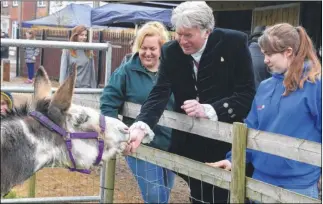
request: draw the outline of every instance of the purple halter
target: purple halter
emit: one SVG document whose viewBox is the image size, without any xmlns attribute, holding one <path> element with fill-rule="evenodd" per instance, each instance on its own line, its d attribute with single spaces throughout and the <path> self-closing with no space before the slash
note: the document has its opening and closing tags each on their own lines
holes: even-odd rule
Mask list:
<svg viewBox="0 0 323 204">
<path fill-rule="evenodd" d="M 76 171 L 81 173 L 90 174 L 91 171 L 87 169 L 78 169 L 76 168 L 76 164 L 71 151 L 72 150 L 72 146 L 71 139 L 94 139 L 98 140 L 98 143 L 99 153 L 95 162 L 94 165 L 98 165 L 100 162 L 102 158 L 104 146 L 104 141 L 97 132 L 82 132 L 70 133 L 65 130 L 57 125 L 44 115 L 41 113 L 37 111 L 33 111 L 28 114 L 33 117 L 43 125 L 49 129 L 49 130 L 54 131 L 61 135 L 64 138 L 69 155 L 71 161 L 73 165 L 73 168 L 69 167 L 68 167 L 70 171 Z M 106 128 L 105 117 L 102 115 L 100 115 L 100 123 L 101 133 L 104 133 Z"/>
</svg>

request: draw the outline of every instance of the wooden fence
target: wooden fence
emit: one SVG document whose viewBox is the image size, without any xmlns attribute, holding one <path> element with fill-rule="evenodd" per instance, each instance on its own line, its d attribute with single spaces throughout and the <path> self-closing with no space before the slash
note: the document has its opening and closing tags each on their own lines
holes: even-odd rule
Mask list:
<svg viewBox="0 0 323 204">
<path fill-rule="evenodd" d="M 142 145 L 138 149 L 132 156 L 158 165 L 203 181 L 211 184 L 231 191 L 231 201 L 235 203 L 245 202 L 242 198 L 247 197 L 254 200 L 266 203 L 321 203 L 321 201 L 275 186 L 244 176 L 245 167 L 240 160 L 241 156 L 245 158 L 245 153 L 241 154 L 236 151 L 245 152 L 247 148 L 264 152 L 321 167 L 321 154 L 322 144 L 310 141 L 277 134 L 247 128 L 238 123 L 232 124 L 221 122 L 216 122 L 206 119 L 196 119 L 183 114 L 165 110 L 158 123 L 160 125 L 171 128 L 200 135 L 200 136 L 222 141 L 232 144 L 232 172 L 217 168 L 211 167 L 203 163 L 170 153 Z M 94 108 L 99 109 L 99 94 L 90 94 L 88 95 L 74 95 L 73 103 Z M 134 118 L 139 114 L 141 106 L 137 104 L 126 102 L 123 107 L 121 115 Z M 111 160 L 110 167 L 115 164 L 115 160 Z M 113 185 L 111 184 L 112 191 L 108 194 L 113 195 Z M 244 189 L 246 193 L 239 191 L 238 189 Z M 107 199 L 113 202 L 113 196 Z M 233 195 L 236 191 L 239 195 Z M 241 166 L 236 168 L 237 164 Z M 114 178 L 111 174 L 109 177 Z M 243 143 L 246 143 L 244 147 Z"/>
<path fill-rule="evenodd" d="M 225 189 L 229 189 L 231 193 L 231 202 L 236 203 L 244 202 L 245 197 L 258 201 L 266 203 L 321 203 L 321 201 L 275 186 L 244 176 L 245 166 L 244 160 L 246 148 L 256 150 L 321 167 L 321 154 L 322 144 L 310 141 L 248 128 L 240 123 L 230 124 L 222 122 L 216 122 L 206 119 L 196 119 L 183 114 L 165 110 L 158 123 L 159 125 L 195 134 L 216 140 L 232 143 L 232 172 L 218 168 L 212 167 L 200 162 L 167 152 L 141 145 L 132 156 L 158 165 L 174 171 L 211 184 Z M 89 94 L 80 96 L 74 95 L 73 103 L 94 108 L 99 109 L 99 94 Z M 126 102 L 123 107 L 121 115 L 134 118 L 139 114 L 141 106 L 137 104 Z M 106 199 L 113 202 L 113 179 L 108 188 L 112 188 L 110 193 L 111 197 Z M 109 168 L 115 164 L 115 160 L 112 160 Z M 109 177 L 114 178 L 111 174 Z"/>
<path fill-rule="evenodd" d="M 222 141 L 232 143 L 232 172 L 212 167 L 200 162 L 174 154 L 143 145 L 142 144 L 132 156 L 147 161 L 174 171 L 219 187 L 230 190 L 230 203 L 243 203 L 246 196 L 250 199 L 265 203 L 321 203 L 321 201 L 275 186 L 245 176 L 245 152 L 247 148 L 264 152 L 294 160 L 310 164 L 321 167 L 321 152 L 322 144 L 301 139 L 256 130 L 248 128 L 244 124 L 238 123 L 231 124 L 220 122 L 216 122 L 205 119 L 198 119 L 182 114 L 165 110 L 158 124 L 164 126 L 175 129 L 200 135 L 200 136 Z M 73 103 L 90 107 L 95 109 L 99 109 L 99 100 L 100 94 L 74 94 Z M 109 170 L 105 176 L 111 180 L 108 183 L 106 196 L 105 200 L 109 203 L 113 201 L 115 165 L 116 163 L 115 159 L 111 159 L 107 165 Z M 125 102 L 121 115 L 134 118 L 139 114 L 141 105 Z M 32 184 L 30 190 L 34 190 Z"/>
<path fill-rule="evenodd" d="M 268 203 L 280 202 L 285 203 L 321 203 L 321 201 L 275 186 L 251 178 L 245 177 L 245 157 L 246 147 L 250 149 L 256 150 L 321 167 L 321 144 L 314 142 L 276 134 L 250 129 L 240 123 L 231 124 L 220 122 L 215 122 L 205 119 L 195 119 L 186 115 L 165 110 L 158 124 L 164 126 L 179 130 L 196 134 L 205 137 L 230 143 L 232 143 L 232 172 L 218 168 L 214 168 L 200 162 L 159 150 L 145 146 L 141 146 L 133 156 L 189 176 L 222 188 L 229 189 L 231 193 L 231 203 L 243 203 L 245 197 L 258 201 Z M 122 113 L 123 116 L 134 118 L 137 116 L 140 110 L 140 105 L 129 103 L 125 103 Z"/>
</svg>

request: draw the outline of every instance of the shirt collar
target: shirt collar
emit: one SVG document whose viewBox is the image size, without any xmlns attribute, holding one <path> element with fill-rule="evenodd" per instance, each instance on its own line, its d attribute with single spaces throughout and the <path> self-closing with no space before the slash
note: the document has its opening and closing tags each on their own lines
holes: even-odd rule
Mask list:
<svg viewBox="0 0 323 204">
<path fill-rule="evenodd" d="M 195 61 L 199 62 L 202 55 L 205 49 L 208 39 L 206 39 L 204 44 L 200 50 L 195 53 L 191 54 L 191 55 Z"/>
</svg>

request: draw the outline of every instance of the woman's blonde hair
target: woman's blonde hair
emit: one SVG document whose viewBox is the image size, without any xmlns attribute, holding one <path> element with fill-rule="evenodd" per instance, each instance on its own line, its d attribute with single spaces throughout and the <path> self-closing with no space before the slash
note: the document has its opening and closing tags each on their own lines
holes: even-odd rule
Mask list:
<svg viewBox="0 0 323 204">
<path fill-rule="evenodd" d="M 293 48 L 293 58 L 289 68 L 285 74 L 284 82 L 285 89 L 284 96 L 286 96 L 299 88 L 303 88 L 305 81 L 309 81 L 315 83 L 316 79 L 319 79 L 321 75 L 321 64 L 314 50 L 312 42 L 310 38 L 303 27 L 299 26 L 295 27 L 287 23 L 281 23 L 273 26 L 269 27 L 265 30 L 263 34 L 258 40 L 259 46 L 268 54 L 281 53 L 289 48 Z M 305 60 L 309 60 L 310 64 L 310 68 L 304 74 L 304 64 Z"/>
<path fill-rule="evenodd" d="M 167 30 L 163 24 L 159 22 L 155 21 L 151 21 L 146 23 L 141 27 L 137 33 L 134 43 L 132 47 L 132 52 L 134 53 L 138 52 L 146 36 L 159 36 L 160 38 L 159 43 L 161 47 L 165 42 L 167 42 L 169 39 L 169 35 Z"/>
<path fill-rule="evenodd" d="M 81 25 L 74 27 L 72 30 L 71 36 L 70 39 L 71 42 L 78 42 L 78 35 L 79 35 L 84 31 L 88 31 L 86 27 L 82 25 Z M 93 56 L 93 52 L 90 50 L 86 50 L 84 51 L 86 55 L 88 58 L 92 58 Z M 71 56 L 76 57 L 77 57 L 76 50 L 72 49 L 70 49 Z"/>
</svg>

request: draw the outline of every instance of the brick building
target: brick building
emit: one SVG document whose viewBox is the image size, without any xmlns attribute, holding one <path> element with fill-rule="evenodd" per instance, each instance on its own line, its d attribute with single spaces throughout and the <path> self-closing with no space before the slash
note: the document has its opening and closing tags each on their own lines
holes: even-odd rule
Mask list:
<svg viewBox="0 0 323 204">
<path fill-rule="evenodd" d="M 7 33 L 11 38 L 15 38 L 16 36 L 16 28 L 19 24 L 19 19 L 20 17 L 22 22 L 23 21 L 35 19 L 40 17 L 47 16 L 49 12 L 49 1 L 1 1 L 1 30 Z"/>
</svg>

